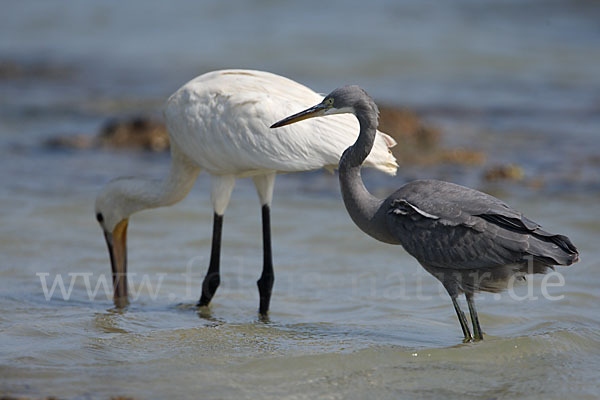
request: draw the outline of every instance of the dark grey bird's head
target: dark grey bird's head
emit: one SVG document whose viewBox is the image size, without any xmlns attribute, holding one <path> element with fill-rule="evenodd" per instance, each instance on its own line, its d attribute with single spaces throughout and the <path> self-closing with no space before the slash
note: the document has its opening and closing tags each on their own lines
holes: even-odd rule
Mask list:
<svg viewBox="0 0 600 400">
<path fill-rule="evenodd" d="M 367 123 L 374 127 L 378 126 L 378 108 L 373 100 L 363 89 L 356 85 L 350 85 L 336 89 L 326 96 L 321 103 L 284 119 L 272 125 L 271 128 L 276 128 L 298 122 L 305 119 L 335 114 L 350 113 L 354 114 L 363 123 Z"/>
</svg>

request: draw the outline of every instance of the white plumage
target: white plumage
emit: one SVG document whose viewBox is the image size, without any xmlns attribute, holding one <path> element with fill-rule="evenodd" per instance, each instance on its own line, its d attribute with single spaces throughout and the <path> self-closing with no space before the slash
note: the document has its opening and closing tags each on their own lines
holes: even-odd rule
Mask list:
<svg viewBox="0 0 600 400">
<path fill-rule="evenodd" d="M 357 120 L 352 115 L 339 115 L 324 119 L 315 119 L 275 131 L 268 128 L 272 123 L 320 101 L 322 96 L 294 81 L 271 73 L 248 70 L 223 70 L 206 73 L 185 84 L 168 99 L 164 112 L 170 139 L 172 160 L 170 172 L 166 179 L 119 178 L 106 185 L 96 200 L 96 216 L 104 231 L 111 258 L 116 304 L 120 305 L 127 298 L 126 271 L 126 233 L 129 216 L 137 211 L 174 204 L 184 198 L 190 191 L 200 171 L 205 170 L 212 176 L 211 200 L 215 212 L 211 258 L 199 305 L 208 305 L 220 281 L 219 264 L 222 221 L 236 178 L 249 176 L 253 178 L 262 207 L 264 252 L 263 273 L 258 283 L 261 300 L 260 313 L 267 314 L 274 277 L 271 260 L 270 207 L 276 174 L 325 168 L 336 168 L 343 151 L 357 139 L 359 128 Z M 394 175 L 398 164 L 388 148 L 395 145 L 395 140 L 378 131 L 373 150 L 364 164 Z"/>
<path fill-rule="evenodd" d="M 230 174 L 241 177 L 274 172 L 289 172 L 313 170 L 321 168 L 337 168 L 342 152 L 356 140 L 359 127 L 356 118 L 350 115 L 337 115 L 328 119 L 316 120 L 275 131 L 269 129 L 270 124 L 320 101 L 321 96 L 305 86 L 286 78 L 267 72 L 243 70 L 225 70 L 206 73 L 185 84 L 168 99 L 164 113 L 171 138 L 185 154 L 201 168 L 214 175 Z M 388 148 L 396 144 L 391 137 L 380 133 L 366 164 L 393 175 L 398 167 Z"/>
</svg>

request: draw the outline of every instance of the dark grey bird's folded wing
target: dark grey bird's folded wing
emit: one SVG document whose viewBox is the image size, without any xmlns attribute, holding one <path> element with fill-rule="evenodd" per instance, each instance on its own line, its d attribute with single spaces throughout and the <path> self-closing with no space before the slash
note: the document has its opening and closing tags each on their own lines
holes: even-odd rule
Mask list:
<svg viewBox="0 0 600 400">
<path fill-rule="evenodd" d="M 388 214 L 387 223 L 390 233 L 397 237 L 407 251 L 422 263 L 440 268 L 477 269 L 523 263 L 526 256 L 533 256 L 536 261 L 549 265 L 569 265 L 577 259 L 577 251 L 566 236 L 550 234 L 540 229 L 539 225 L 494 197 L 478 191 L 446 182 L 431 180 L 410 182 L 388 198 Z"/>
</svg>

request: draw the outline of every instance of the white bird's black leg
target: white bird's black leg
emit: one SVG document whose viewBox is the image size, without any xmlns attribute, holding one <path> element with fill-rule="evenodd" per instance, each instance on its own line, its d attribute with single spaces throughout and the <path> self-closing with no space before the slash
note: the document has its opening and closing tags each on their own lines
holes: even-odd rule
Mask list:
<svg viewBox="0 0 600 400">
<path fill-rule="evenodd" d="M 458 304 L 456 296 L 452 296 L 452 301 L 459 320 L 464 336 L 464 342 L 468 342 L 473 340 L 465 315 L 460 308 L 459 304 Z"/>
<path fill-rule="evenodd" d="M 483 340 L 483 334 L 479 322 L 477 313 L 475 307 L 473 298 L 473 294 L 465 294 L 467 301 L 470 313 L 472 323 L 473 327 L 474 340 L 476 341 Z"/>
<path fill-rule="evenodd" d="M 263 317 L 267 315 L 269 308 L 274 280 L 274 272 L 272 258 L 271 235 L 270 212 L 270 205 L 272 201 L 273 191 L 276 174 L 272 171 L 263 175 L 258 175 L 253 177 L 254 182 L 262 209 L 262 223 L 263 245 L 263 270 L 261 276 L 257 282 L 260 297 L 259 312 Z"/>
<path fill-rule="evenodd" d="M 262 208 L 263 238 L 263 254 L 264 258 L 263 263 L 263 270 L 261 276 L 257 282 L 259 291 L 260 301 L 259 310 L 260 314 L 264 316 L 268 313 L 274 280 L 274 272 L 272 260 L 271 238 L 270 217 L 270 208 L 268 204 L 264 204 Z"/>
<path fill-rule="evenodd" d="M 202 289 L 202 293 L 199 301 L 197 305 L 200 306 L 207 306 L 210 302 L 216 291 L 220 283 L 220 260 L 221 240 L 222 234 L 223 216 L 216 213 L 214 213 L 212 242 L 210 262 L 208 270 L 203 282 Z"/>
<path fill-rule="evenodd" d="M 223 219 L 235 182 L 235 177 L 232 175 L 211 176 L 211 200 L 214 212 L 213 219 L 213 228 L 211 252 L 208 270 L 203 282 L 201 297 L 197 305 L 200 306 L 207 306 L 210 302 L 216 291 L 220 283 L 220 259 Z"/>
</svg>

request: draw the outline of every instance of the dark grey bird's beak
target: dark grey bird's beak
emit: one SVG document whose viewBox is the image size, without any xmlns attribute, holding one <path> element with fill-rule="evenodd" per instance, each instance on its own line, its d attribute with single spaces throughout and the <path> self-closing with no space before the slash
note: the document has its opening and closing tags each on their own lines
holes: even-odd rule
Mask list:
<svg viewBox="0 0 600 400">
<path fill-rule="evenodd" d="M 279 121 L 273 124 L 270 128 L 276 128 L 284 126 L 298 122 L 307 119 L 324 115 L 326 111 L 330 109 L 332 106 L 323 103 L 319 103 L 319 104 L 300 112 Z"/>
<path fill-rule="evenodd" d="M 108 231 L 104 233 L 109 253 L 111 264 L 114 295 L 114 305 L 119 308 L 126 306 L 128 302 L 127 275 L 127 250 L 126 243 L 128 220 L 127 218 L 116 225 L 112 233 Z"/>
</svg>

